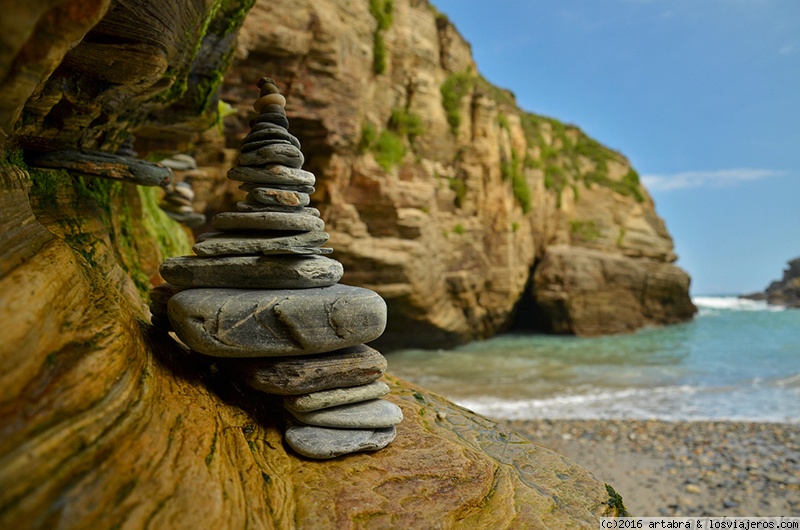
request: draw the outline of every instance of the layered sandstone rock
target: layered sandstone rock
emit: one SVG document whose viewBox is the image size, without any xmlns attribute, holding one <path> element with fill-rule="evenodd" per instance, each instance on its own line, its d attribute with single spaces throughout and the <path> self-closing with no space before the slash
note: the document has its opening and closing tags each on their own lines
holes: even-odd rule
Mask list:
<svg viewBox="0 0 800 530">
<path fill-rule="evenodd" d="M 688 295 L 688 276 L 674 265 L 673 242 L 634 170 L 623 156 L 598 144 L 574 127 L 520 111 L 511 94 L 490 85 L 479 76 L 468 45 L 451 24 L 426 1 L 362 2 L 258 0 L 244 22 L 238 45 L 237 58 L 223 85 L 223 98 L 239 110 L 226 127 L 227 146 L 234 146 L 248 132 L 247 83 L 262 71 L 274 75 L 290 102 L 286 109 L 307 156 L 306 167 L 317 175 L 316 201 L 345 269 L 344 281 L 376 290 L 389 304 L 389 326 L 379 342 L 382 347 L 446 345 L 491 336 L 515 322 L 568 333 L 600 334 L 689 319 L 695 312 Z M 231 190 L 219 182 L 232 157 L 219 140 L 205 136 L 211 178 L 200 185 L 198 194 L 211 212 L 225 209 Z M 602 278 L 609 263 L 624 263 L 636 273 L 596 283 L 598 294 L 591 299 L 562 281 L 545 269 L 553 263 L 582 268 L 589 277 Z M 606 320 L 617 300 L 639 299 L 613 321 Z M 557 313 L 549 311 L 551 290 L 563 301 Z M 647 287 L 657 268 L 660 288 Z M 525 311 L 525 298 L 539 301 L 532 311 Z"/>
</svg>

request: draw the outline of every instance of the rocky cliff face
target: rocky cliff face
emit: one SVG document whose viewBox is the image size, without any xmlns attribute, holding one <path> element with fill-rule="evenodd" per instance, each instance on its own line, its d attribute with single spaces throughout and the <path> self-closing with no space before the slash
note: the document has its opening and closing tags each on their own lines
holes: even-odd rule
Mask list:
<svg viewBox="0 0 800 530">
<path fill-rule="evenodd" d="M 597 527 L 597 517 L 621 513 L 618 496 L 576 465 L 432 394 L 389 376 L 393 400 L 406 415 L 393 445 L 381 452 L 312 463 L 288 451 L 281 442 L 282 409 L 268 398 L 254 394 L 211 359 L 190 352 L 149 324 L 146 292 L 161 281 L 157 266 L 167 256 L 188 254 L 191 235 L 157 208 L 160 190 L 90 175 L 92 169 L 36 169 L 26 162 L 36 151 L 77 148 L 115 150 L 129 132 L 137 132 L 139 150 L 185 148 L 185 142 L 214 118 L 213 84 L 219 81 L 219 65 L 231 56 L 236 23 L 248 9 L 248 2 L 225 1 L 75 0 L 27 3 L 0 2 L 4 15 L 0 20 L 0 131 L 0 319 L 6 332 L 0 347 L 0 528 L 295 528 L 435 527 L 470 528 Z M 384 178 L 367 163 L 354 191 L 325 186 L 326 193 L 341 193 L 354 200 Z M 297 68 L 327 68 L 322 60 Z M 370 263 L 382 268 L 382 248 Z M 307 120 L 308 132 L 322 126 Z"/>
<path fill-rule="evenodd" d="M 764 292 L 744 295 L 744 298 L 759 300 L 765 300 L 772 305 L 778 305 L 795 308 L 800 308 L 800 257 L 788 261 L 788 267 L 784 270 L 782 279 L 771 282 Z"/>
<path fill-rule="evenodd" d="M 253 80 L 264 71 L 276 79 L 287 96 L 292 132 L 302 140 L 308 168 L 319 178 L 315 198 L 346 272 L 343 281 L 377 290 L 388 302 L 390 324 L 380 347 L 420 346 L 433 347 L 488 337 L 513 325 L 586 335 L 629 331 L 645 325 L 677 322 L 691 318 L 695 310 L 688 296 L 689 277 L 674 265 L 673 242 L 634 170 L 622 155 L 607 149 L 572 126 L 520 111 L 510 93 L 490 85 L 479 75 L 468 45 L 454 27 L 425 0 L 337 2 L 332 0 L 258 0 L 244 22 L 233 67 L 223 83 L 223 99 L 236 107 L 237 115 L 226 121 L 225 143 L 209 134 L 196 150 L 212 177 L 198 185 L 211 213 L 234 195 L 222 180 L 238 141 L 247 131 Z"/>
</svg>

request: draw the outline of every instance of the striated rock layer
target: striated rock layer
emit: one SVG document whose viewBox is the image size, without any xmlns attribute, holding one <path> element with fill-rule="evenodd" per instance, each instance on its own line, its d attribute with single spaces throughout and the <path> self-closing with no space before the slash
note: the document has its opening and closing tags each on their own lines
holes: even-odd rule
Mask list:
<svg viewBox="0 0 800 530">
<path fill-rule="evenodd" d="M 249 80 L 266 71 L 281 81 L 293 132 L 303 143 L 307 169 L 317 175 L 316 202 L 345 269 L 344 282 L 376 290 L 389 304 L 389 326 L 378 344 L 382 347 L 446 345 L 491 336 L 513 324 L 584 335 L 616 332 L 689 319 L 695 312 L 688 295 L 689 276 L 674 265 L 673 241 L 626 157 L 600 145 L 575 127 L 520 111 L 511 94 L 482 80 L 465 41 L 443 15 L 425 0 L 339 2 L 332 0 L 258 0 L 244 21 L 235 61 L 223 84 L 223 99 L 235 105 L 238 113 L 227 120 L 225 146 L 209 134 L 203 147 L 209 179 L 197 186 L 209 212 L 227 210 L 232 188 L 222 180 L 237 144 L 249 130 Z M 551 262 L 565 264 L 596 280 L 593 294 L 546 269 Z M 616 314 L 612 306 L 622 297 L 628 309 Z M 621 275 L 605 270 L 611 264 L 633 272 Z M 650 286 L 656 273 L 658 288 Z"/>
</svg>

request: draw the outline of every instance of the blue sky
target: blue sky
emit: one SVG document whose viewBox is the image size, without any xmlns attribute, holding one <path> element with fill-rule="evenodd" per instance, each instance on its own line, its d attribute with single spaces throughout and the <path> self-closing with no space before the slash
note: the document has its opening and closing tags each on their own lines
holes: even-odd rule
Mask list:
<svg viewBox="0 0 800 530">
<path fill-rule="evenodd" d="M 431 0 L 438 10 L 447 15 L 471 45 L 479 70 L 491 83 L 513 90 L 522 109 L 576 125 L 597 140 L 627 156 L 644 181 L 676 244 L 680 264 L 692 277 L 692 294 L 733 294 L 763 290 L 771 281 L 780 278 L 787 261 L 800 255 L 800 0 Z"/>
</svg>

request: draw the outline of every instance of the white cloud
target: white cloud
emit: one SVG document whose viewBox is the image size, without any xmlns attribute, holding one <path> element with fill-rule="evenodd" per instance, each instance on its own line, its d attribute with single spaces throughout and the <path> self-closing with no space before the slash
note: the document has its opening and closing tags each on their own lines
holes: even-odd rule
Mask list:
<svg viewBox="0 0 800 530">
<path fill-rule="evenodd" d="M 782 55 L 786 55 L 794 53 L 795 47 L 794 43 L 788 43 L 779 49 L 778 53 Z"/>
<path fill-rule="evenodd" d="M 702 187 L 710 186 L 715 187 L 731 185 L 741 182 L 750 181 L 781 175 L 786 172 L 774 170 L 740 168 L 738 169 L 728 169 L 712 171 L 690 171 L 667 175 L 644 175 L 641 179 L 647 189 L 665 191 L 676 189 Z"/>
</svg>

